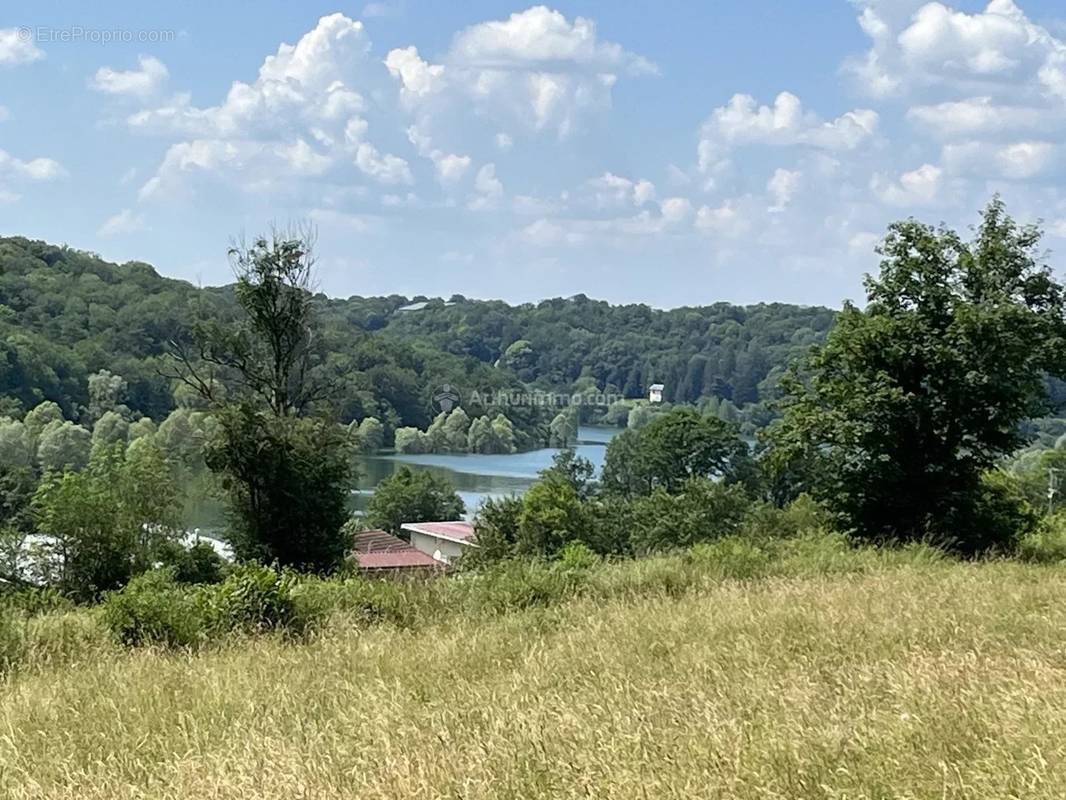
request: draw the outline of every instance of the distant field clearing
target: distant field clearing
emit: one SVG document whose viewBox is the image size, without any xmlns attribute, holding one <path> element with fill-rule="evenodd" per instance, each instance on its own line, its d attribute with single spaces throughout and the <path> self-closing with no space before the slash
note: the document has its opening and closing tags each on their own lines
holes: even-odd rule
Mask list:
<svg viewBox="0 0 1066 800">
<path fill-rule="evenodd" d="M 943 564 L 852 576 L 728 583 L 680 596 L 596 603 L 585 601 L 488 619 L 456 621 L 417 631 L 353 628 L 339 618 L 314 643 L 291 645 L 269 637 L 187 657 L 140 651 L 107 655 L 99 662 L 19 677 L 0 689 L 0 797 L 21 798 L 576 798 L 1063 798 L 1066 789 L 1066 570 L 1007 564 L 972 566 Z"/>
</svg>

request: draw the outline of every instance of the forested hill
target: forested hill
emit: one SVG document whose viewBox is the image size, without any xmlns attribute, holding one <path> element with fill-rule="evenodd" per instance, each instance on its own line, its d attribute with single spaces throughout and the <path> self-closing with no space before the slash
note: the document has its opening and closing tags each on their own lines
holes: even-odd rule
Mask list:
<svg viewBox="0 0 1066 800">
<path fill-rule="evenodd" d="M 726 304 L 661 311 L 638 305 L 615 306 L 581 296 L 518 306 L 454 297 L 448 301 L 401 297 L 332 299 L 319 296 L 329 356 L 321 366 L 342 381 L 343 419 L 374 415 L 393 424 L 425 426 L 430 416 L 429 398 L 443 382 L 486 391 L 529 384 L 560 391 L 591 385 L 633 398 L 646 394 L 649 383 L 665 383 L 667 400 L 690 401 L 713 395 L 741 405 L 762 400 L 787 361 L 823 337 L 835 318 L 832 310 L 777 304 L 740 307 Z M 92 254 L 17 237 L 0 238 L 0 414 L 18 414 L 44 400 L 55 400 L 69 417 L 76 419 L 88 403 L 87 376 L 104 368 L 120 375 L 129 383 L 126 402 L 133 412 L 160 419 L 174 407 L 173 386 L 158 372 L 168 339 L 187 331 L 198 316 L 224 320 L 236 312 L 229 288 L 200 289 L 182 281 L 164 278 L 145 263 L 110 264 Z"/>
<path fill-rule="evenodd" d="M 589 375 L 600 388 L 613 387 L 627 397 L 644 395 L 651 383 L 664 383 L 666 400 L 689 403 L 710 395 L 742 405 L 760 401 L 785 364 L 824 338 L 836 315 L 830 309 L 774 303 L 743 307 L 723 303 L 702 307 L 686 307 L 665 311 L 642 305 L 614 305 L 580 296 L 512 307 L 500 301 L 470 301 L 456 295 L 451 301 L 431 300 L 413 310 L 383 315 L 379 309 L 366 314 L 361 325 L 382 327 L 387 334 L 405 341 L 420 340 L 446 351 L 505 366 L 524 379 L 550 386 L 565 386 Z M 349 308 L 373 307 L 374 300 L 347 300 Z"/>
</svg>

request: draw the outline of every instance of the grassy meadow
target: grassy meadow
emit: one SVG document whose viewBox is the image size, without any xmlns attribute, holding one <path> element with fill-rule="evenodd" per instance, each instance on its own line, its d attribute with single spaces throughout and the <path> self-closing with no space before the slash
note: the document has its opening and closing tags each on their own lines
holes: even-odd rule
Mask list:
<svg viewBox="0 0 1066 800">
<path fill-rule="evenodd" d="M 1066 568 L 1006 562 L 956 563 L 919 548 L 897 553 L 854 553 L 814 546 L 748 579 L 723 574 L 723 557 L 670 557 L 583 569 L 556 597 L 516 593 L 506 607 L 471 606 L 473 580 L 449 598 L 468 607 L 412 624 L 388 620 L 370 625 L 361 610 L 339 606 L 307 639 L 270 635 L 236 637 L 195 649 L 124 648 L 91 633 L 94 623 L 82 610 L 37 617 L 63 645 L 37 653 L 0 686 L 0 798 L 31 798 L 546 798 L 573 797 L 631 798 L 1062 798 L 1066 787 Z"/>
</svg>

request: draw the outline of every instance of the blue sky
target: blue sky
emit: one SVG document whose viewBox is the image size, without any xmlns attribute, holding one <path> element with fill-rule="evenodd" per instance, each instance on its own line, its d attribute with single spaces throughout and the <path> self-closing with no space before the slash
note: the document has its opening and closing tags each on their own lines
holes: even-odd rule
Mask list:
<svg viewBox="0 0 1066 800">
<path fill-rule="evenodd" d="M 277 2 L 190 4 L 8 2 L 0 13 L 0 231 L 71 244 L 117 261 L 147 260 L 163 273 L 210 285 L 231 279 L 224 253 L 232 237 L 307 218 L 317 226 L 322 289 L 330 294 L 463 295 L 525 301 L 580 292 L 618 302 L 647 302 L 661 307 L 718 302 L 780 301 L 837 305 L 845 298 L 861 299 L 861 275 L 876 268 L 875 243 L 889 221 L 908 216 L 967 227 L 993 192 L 1000 192 L 1017 218 L 1044 221 L 1051 263 L 1059 267 L 1065 246 L 1066 10 L 1057 2 L 926 3 L 903 0 L 518 4 L 387 1 L 370 3 Z"/>
</svg>

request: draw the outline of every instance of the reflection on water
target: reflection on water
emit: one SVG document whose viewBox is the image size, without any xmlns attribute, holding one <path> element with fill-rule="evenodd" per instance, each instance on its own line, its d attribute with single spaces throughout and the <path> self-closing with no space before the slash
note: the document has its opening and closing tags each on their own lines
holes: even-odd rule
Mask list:
<svg viewBox="0 0 1066 800">
<path fill-rule="evenodd" d="M 558 450 L 552 447 L 508 455 L 448 454 L 366 456 L 359 457 L 360 478 L 357 491 L 353 496 L 354 510 L 364 510 L 374 487 L 383 479 L 404 466 L 428 471 L 448 480 L 466 504 L 468 517 L 472 515 L 484 499 L 524 493 L 541 471 L 551 466 L 554 457 Z M 599 473 L 603 464 L 607 443 L 619 430 L 615 428 L 583 426 L 579 431 L 578 445 L 574 448 L 578 456 L 588 459 Z"/>
<path fill-rule="evenodd" d="M 508 455 L 450 454 L 359 456 L 357 462 L 360 473 L 357 490 L 352 494 L 350 506 L 353 511 L 364 511 L 375 486 L 402 466 L 428 471 L 446 479 L 454 486 L 466 505 L 468 517 L 472 516 L 484 499 L 524 493 L 541 471 L 550 467 L 557 450 L 552 447 Z M 185 512 L 187 530 L 199 529 L 205 535 L 215 534 L 225 528 L 224 510 L 220 502 L 206 491 L 193 492 Z M 598 475 L 602 468 L 607 444 L 619 430 L 615 428 L 582 426 L 575 452 L 593 464 Z"/>
</svg>

